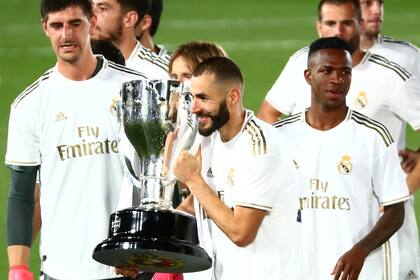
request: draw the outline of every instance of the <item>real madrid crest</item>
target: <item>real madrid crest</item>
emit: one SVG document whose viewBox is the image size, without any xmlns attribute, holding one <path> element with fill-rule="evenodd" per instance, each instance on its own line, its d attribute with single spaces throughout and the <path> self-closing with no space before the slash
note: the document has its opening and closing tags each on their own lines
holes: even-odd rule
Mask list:
<svg viewBox="0 0 420 280">
<path fill-rule="evenodd" d="M 227 185 L 231 188 L 232 188 L 234 184 L 235 170 L 233 169 L 228 169 L 227 178 Z"/>
<path fill-rule="evenodd" d="M 111 114 L 116 117 L 117 115 L 117 108 L 118 98 L 114 97 L 115 98 L 112 98 L 111 104 L 109 108 Z"/>
<path fill-rule="evenodd" d="M 348 175 L 352 170 L 352 166 L 351 159 L 349 156 L 345 155 L 346 156 L 343 156 L 341 161 L 339 162 L 338 166 L 338 170 L 340 174 L 344 175 Z"/>
<path fill-rule="evenodd" d="M 368 103 L 367 94 L 364 92 L 360 92 L 356 98 L 355 103 L 355 107 L 359 109 L 363 109 L 363 108 L 367 107 Z"/>
</svg>

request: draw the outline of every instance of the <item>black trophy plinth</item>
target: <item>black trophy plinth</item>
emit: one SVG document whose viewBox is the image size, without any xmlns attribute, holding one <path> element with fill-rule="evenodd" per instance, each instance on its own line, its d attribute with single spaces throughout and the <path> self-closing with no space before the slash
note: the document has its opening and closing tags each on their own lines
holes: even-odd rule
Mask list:
<svg viewBox="0 0 420 280">
<path fill-rule="evenodd" d="M 205 251 L 197 245 L 198 241 L 195 218 L 180 213 L 167 210 L 146 210 L 138 208 L 129 208 L 111 214 L 109 233 L 109 238 L 98 244 L 94 250 L 93 257 L 98 262 L 115 267 L 122 266 L 137 266 L 141 271 L 150 272 L 191 272 L 205 270 L 211 267 L 212 261 Z"/>
</svg>

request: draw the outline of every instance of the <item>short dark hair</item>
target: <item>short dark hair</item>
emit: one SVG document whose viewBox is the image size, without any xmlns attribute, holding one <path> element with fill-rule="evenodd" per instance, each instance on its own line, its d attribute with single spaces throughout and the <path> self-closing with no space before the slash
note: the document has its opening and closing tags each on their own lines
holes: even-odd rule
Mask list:
<svg viewBox="0 0 420 280">
<path fill-rule="evenodd" d="M 91 47 L 94 54 L 100 54 L 104 56 L 107 60 L 114 62 L 118 64 L 125 65 L 125 60 L 120 50 L 115 44 L 110 41 L 106 40 L 100 40 L 92 39 L 91 42 Z"/>
<path fill-rule="evenodd" d="M 160 18 L 163 11 L 163 0 L 152 0 L 152 5 L 149 14 L 152 20 L 151 26 L 149 31 L 151 36 L 153 37 L 156 33 L 160 23 Z"/>
<path fill-rule="evenodd" d="M 351 3 L 354 6 L 356 14 L 358 20 L 360 20 L 362 19 L 361 8 L 359 0 L 321 0 L 318 5 L 318 20 L 320 21 L 322 20 L 322 16 L 321 14 L 323 5 L 325 4 L 340 5 Z"/>
<path fill-rule="evenodd" d="M 181 45 L 176 49 L 171 58 L 169 64 L 169 73 L 172 73 L 172 68 L 174 60 L 180 57 L 182 57 L 191 71 L 192 72 L 199 63 L 211 57 L 218 56 L 227 56 L 226 52 L 224 51 L 222 47 L 214 43 L 205 41 L 192 41 Z"/>
<path fill-rule="evenodd" d="M 90 0 L 41 0 L 41 8 L 40 8 L 42 20 L 45 21 L 49 18 L 48 17 L 49 13 L 54 12 L 65 10 L 67 8 L 71 6 L 79 6 L 82 10 L 85 15 L 90 19 L 93 15 L 92 5 L 92 1 Z"/>
<path fill-rule="evenodd" d="M 320 38 L 311 43 L 309 47 L 308 60 L 308 65 L 309 67 L 309 62 L 312 57 L 319 51 L 325 49 L 340 49 L 346 51 L 347 51 L 351 54 L 352 53 L 352 49 L 349 43 L 337 37 L 327 37 L 325 38 Z"/>
<path fill-rule="evenodd" d="M 200 76 L 204 74 L 215 74 L 215 81 L 220 82 L 234 82 L 239 83 L 243 86 L 243 79 L 244 81 L 243 75 L 238 65 L 231 59 L 226 57 L 216 56 L 217 57 L 212 57 L 205 60 L 200 63 L 196 67 L 193 72 L 193 76 L 196 77 Z"/>
<path fill-rule="evenodd" d="M 117 0 L 121 7 L 124 12 L 131 10 L 132 10 L 136 11 L 139 17 L 139 22 L 138 20 L 137 25 L 140 21 L 145 15 L 150 13 L 151 7 L 151 0 Z"/>
</svg>

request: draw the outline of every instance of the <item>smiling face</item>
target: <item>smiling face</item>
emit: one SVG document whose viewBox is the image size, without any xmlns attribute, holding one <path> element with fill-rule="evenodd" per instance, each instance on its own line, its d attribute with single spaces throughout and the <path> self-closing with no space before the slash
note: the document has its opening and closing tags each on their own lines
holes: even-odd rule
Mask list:
<svg viewBox="0 0 420 280">
<path fill-rule="evenodd" d="M 311 106 L 317 106 L 322 108 L 325 110 L 335 109 L 339 107 L 346 106 L 346 96 L 350 87 L 351 79 L 351 57 L 348 52 L 340 49 L 321 49 L 311 57 L 309 61 L 309 66 L 307 70 L 305 70 L 305 77 L 312 90 L 312 102 Z"/>
<path fill-rule="evenodd" d="M 323 38 L 330 37 L 337 37 L 349 43 L 352 49 L 352 52 L 359 48 L 360 40 L 360 25 L 364 23 L 359 21 L 357 15 L 356 10 L 353 4 L 349 3 L 339 4 L 339 5 L 327 3 L 322 6 L 320 13 L 320 20 L 318 20 L 316 25 L 319 37 Z"/>
<path fill-rule="evenodd" d="M 199 133 L 204 136 L 208 136 L 225 125 L 230 120 L 230 116 L 226 101 L 226 96 L 220 92 L 226 90 L 220 85 L 214 82 L 214 74 L 205 74 L 191 79 L 191 86 L 190 91 L 193 97 L 193 101 L 191 111 L 197 116 Z"/>
<path fill-rule="evenodd" d="M 57 57 L 57 61 L 61 63 L 61 61 L 73 64 L 78 63 L 85 53 L 85 52 L 90 51 L 90 36 L 95 24 L 95 17 L 91 17 L 90 21 L 79 6 L 70 6 L 63 10 L 49 13 L 47 18 L 42 22 L 45 33 L 50 39 L 52 47 Z"/>
</svg>

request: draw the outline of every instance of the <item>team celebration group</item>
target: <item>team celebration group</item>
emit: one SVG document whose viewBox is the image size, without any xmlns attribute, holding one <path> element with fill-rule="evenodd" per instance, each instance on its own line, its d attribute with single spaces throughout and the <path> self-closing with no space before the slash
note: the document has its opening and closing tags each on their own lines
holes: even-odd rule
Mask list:
<svg viewBox="0 0 420 280">
<path fill-rule="evenodd" d="M 179 46 L 173 53 L 153 41 L 163 8 L 161 0 L 41 0 L 42 26 L 56 56 L 56 64 L 18 95 L 11 106 L 5 163 L 11 171 L 7 219 L 9 280 L 34 280 L 33 271 L 40 271 L 41 280 L 167 279 L 232 280 L 240 279 L 335 280 L 397 280 L 420 279 L 420 247 L 412 196 L 420 186 L 420 151 L 406 149 L 406 123 L 420 133 L 420 52 L 416 46 L 381 34 L 384 6 L 383 0 L 319 0 L 316 28 L 319 37 L 292 55 L 263 101 L 257 114 L 243 107 L 244 79 L 240 68 L 219 44 L 203 41 L 192 41 Z M 200 146 L 196 153 L 181 152 L 173 169 L 181 189 L 177 209 L 195 216 L 200 245 L 212 259 L 212 267 L 205 271 L 181 274 L 141 272 L 136 266 L 108 267 L 91 258 L 94 247 L 108 236 L 109 215 L 117 210 L 137 205 L 136 189 L 126 177 L 121 163 L 119 141 L 120 136 L 116 105 L 124 82 L 145 79 L 172 79 L 190 83 L 191 111 L 197 118 Z M 39 231 L 41 267 L 29 267 L 31 246 Z"/>
</svg>

